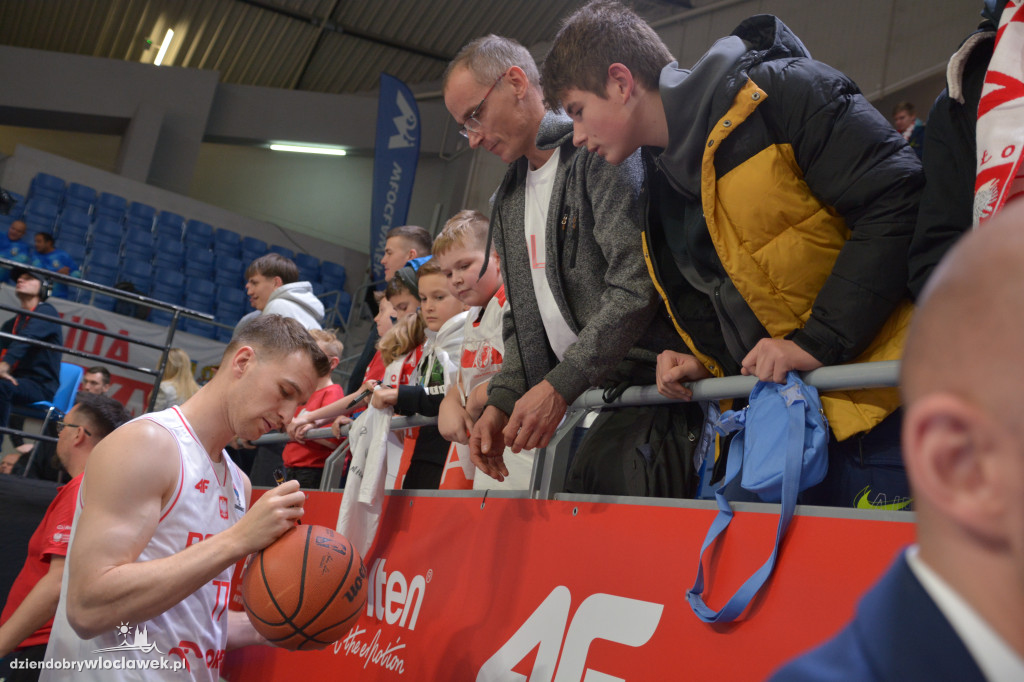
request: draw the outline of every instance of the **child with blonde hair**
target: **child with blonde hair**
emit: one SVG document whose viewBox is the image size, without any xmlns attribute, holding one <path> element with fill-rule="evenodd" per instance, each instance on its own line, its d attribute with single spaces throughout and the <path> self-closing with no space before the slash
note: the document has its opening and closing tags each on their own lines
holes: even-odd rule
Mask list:
<svg viewBox="0 0 1024 682">
<path fill-rule="evenodd" d="M 485 407 L 489 380 L 501 369 L 504 351 L 502 327 L 507 305 L 498 255 L 493 249 L 487 259 L 488 218 L 476 211 L 463 210 L 450 219 L 434 242 L 432 255 L 446 277 L 450 290 L 465 304 L 471 306 L 465 322 L 457 379 L 440 406 L 439 427 L 441 434 L 452 442 L 440 487 L 448 489 L 527 489 L 535 457 L 531 449 L 516 454 L 507 448 L 503 454 L 503 461 L 509 473 L 501 480 L 478 474 L 469 456 L 468 437 L 473 425 Z"/>
</svg>

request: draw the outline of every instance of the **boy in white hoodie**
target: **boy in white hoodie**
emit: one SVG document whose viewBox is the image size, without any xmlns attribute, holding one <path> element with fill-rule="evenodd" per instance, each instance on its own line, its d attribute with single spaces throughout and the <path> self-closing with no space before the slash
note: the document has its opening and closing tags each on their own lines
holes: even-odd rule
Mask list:
<svg viewBox="0 0 1024 682">
<path fill-rule="evenodd" d="M 413 377 L 413 383 L 392 388 L 378 388 L 373 394 L 372 405 L 379 409 L 392 406 L 397 414 L 436 416 L 447 389 L 456 378 L 467 307 L 450 292 L 444 275 L 433 258 L 421 266 L 418 272 L 418 289 L 420 301 L 420 314 L 427 329 L 422 358 Z M 403 457 L 402 469 L 397 476 L 403 489 L 438 489 L 443 471 L 449 445 L 435 426 L 420 427 L 410 458 Z"/>
<path fill-rule="evenodd" d="M 241 318 L 235 328 L 234 336 L 253 319 L 263 314 L 276 314 L 294 319 L 308 330 L 321 329 L 324 313 L 323 305 L 314 293 L 310 282 L 299 280 L 299 271 L 293 261 L 275 252 L 271 252 L 254 260 L 245 271 L 246 282 L 245 287 L 251 305 L 255 310 Z"/>
</svg>

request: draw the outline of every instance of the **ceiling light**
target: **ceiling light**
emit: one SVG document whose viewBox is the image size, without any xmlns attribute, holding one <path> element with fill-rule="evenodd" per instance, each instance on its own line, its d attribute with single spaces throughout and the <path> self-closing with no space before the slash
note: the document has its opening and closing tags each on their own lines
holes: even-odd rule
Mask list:
<svg viewBox="0 0 1024 682">
<path fill-rule="evenodd" d="M 345 149 L 335 148 L 330 147 L 312 146 L 289 145 L 283 144 L 271 144 L 270 149 L 276 151 L 281 151 L 303 153 L 340 156 L 346 156 L 347 153 Z"/>
<path fill-rule="evenodd" d="M 166 33 L 155 60 L 154 65 L 160 66 L 170 45 L 170 42 L 173 37 L 174 33 L 172 29 L 168 29 Z"/>
</svg>

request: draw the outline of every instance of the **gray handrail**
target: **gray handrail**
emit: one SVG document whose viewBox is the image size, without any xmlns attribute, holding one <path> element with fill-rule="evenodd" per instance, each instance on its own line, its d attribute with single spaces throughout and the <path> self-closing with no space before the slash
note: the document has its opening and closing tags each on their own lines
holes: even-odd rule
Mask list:
<svg viewBox="0 0 1024 682">
<path fill-rule="evenodd" d="M 655 385 L 629 387 L 616 399 L 610 402 L 604 401 L 604 390 L 591 389 L 583 393 L 567 410 L 566 417 L 547 447 L 536 450 L 531 486 L 532 493 L 540 499 L 550 499 L 564 488 L 564 474 L 569 465 L 571 436 L 574 429 L 588 412 L 597 408 L 668 404 L 682 402 L 659 394 Z M 802 373 L 802 380 L 823 392 L 839 390 L 898 386 L 900 361 L 882 361 L 825 367 Z M 693 401 L 721 400 L 748 396 L 758 381 L 755 377 L 731 376 L 684 383 L 693 391 Z M 337 464 L 347 450 L 347 443 L 342 443 L 326 461 L 322 485 L 322 490 L 328 490 L 335 486 L 341 474 Z M 436 417 L 410 416 L 392 418 L 391 429 L 395 430 L 437 424 Z M 291 440 L 286 433 L 270 433 L 253 442 L 257 445 L 286 442 Z M 333 438 L 331 428 L 316 428 L 307 432 L 306 439 Z M 339 430 L 343 436 L 348 435 L 348 425 Z"/>
</svg>

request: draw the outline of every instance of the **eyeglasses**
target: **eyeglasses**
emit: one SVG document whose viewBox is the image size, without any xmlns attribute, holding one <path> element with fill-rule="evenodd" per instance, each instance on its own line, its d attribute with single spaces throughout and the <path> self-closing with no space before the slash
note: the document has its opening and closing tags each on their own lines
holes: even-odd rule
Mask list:
<svg viewBox="0 0 1024 682">
<path fill-rule="evenodd" d="M 57 421 L 55 426 L 57 435 L 61 433 L 65 427 L 80 428 L 84 431 L 86 435 L 91 437 L 93 435 L 88 429 L 83 426 L 65 422 L 61 421 Z"/>
<path fill-rule="evenodd" d="M 477 117 L 484 103 L 496 86 L 506 74 L 502 73 L 494 82 L 475 109 L 471 113 L 463 125 L 459 130 L 459 134 L 468 139 L 470 133 L 480 134 L 483 126 Z"/>
</svg>

